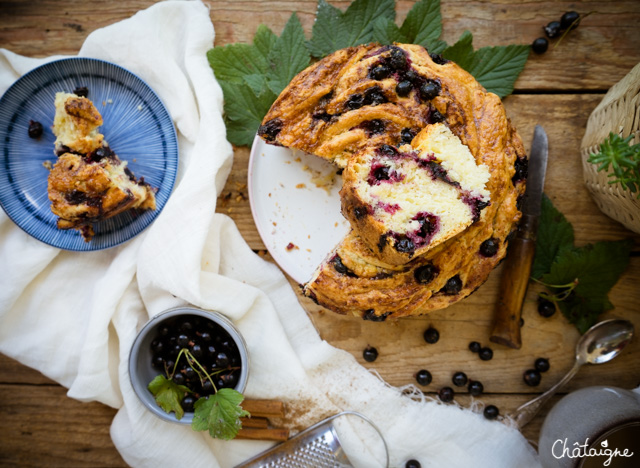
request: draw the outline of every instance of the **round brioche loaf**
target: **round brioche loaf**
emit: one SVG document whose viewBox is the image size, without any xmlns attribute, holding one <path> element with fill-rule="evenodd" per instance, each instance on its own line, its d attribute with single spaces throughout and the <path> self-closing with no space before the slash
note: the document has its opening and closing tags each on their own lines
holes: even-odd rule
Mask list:
<svg viewBox="0 0 640 468">
<path fill-rule="evenodd" d="M 487 91 L 468 73 L 454 63 L 429 54 L 423 46 L 399 44 L 388 46 L 371 44 L 337 51 L 301 72 L 280 95 L 263 121 L 259 133 L 266 142 L 302 150 L 334 162 L 343 172 L 344 184 L 341 193 L 344 214 L 352 225 L 352 230 L 318 268 L 303 288 L 304 294 L 331 310 L 378 321 L 388 318 L 423 314 L 453 304 L 476 290 L 505 255 L 510 233 L 514 232 L 521 215 L 516 204 L 524 192 L 528 161 L 520 138 L 507 117 L 500 99 Z M 381 233 L 390 226 L 376 227 L 367 209 L 365 215 L 357 210 L 365 205 L 362 194 L 355 194 L 357 166 L 366 162 L 366 155 L 379 155 L 384 144 L 399 152 L 419 150 L 427 143 L 416 135 L 425 129 L 423 135 L 433 135 L 438 126 L 445 126 L 469 152 L 477 168 L 484 168 L 488 177 L 477 191 L 478 205 L 469 207 L 464 227 L 451 228 L 440 240 L 408 254 L 397 250 L 397 242 L 380 242 Z M 394 184 L 398 200 L 402 199 L 402 184 Z M 388 192 L 386 202 L 393 203 L 394 193 Z M 460 166 L 456 162 L 450 173 Z"/>
</svg>

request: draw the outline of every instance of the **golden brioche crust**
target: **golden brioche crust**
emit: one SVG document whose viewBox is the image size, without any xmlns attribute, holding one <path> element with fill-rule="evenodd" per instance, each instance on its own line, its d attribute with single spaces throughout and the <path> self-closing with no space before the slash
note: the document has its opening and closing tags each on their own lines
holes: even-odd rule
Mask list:
<svg viewBox="0 0 640 468">
<path fill-rule="evenodd" d="M 100 148 L 103 142 L 103 135 L 96 130 L 104 123 L 102 117 L 91 101 L 87 98 L 68 93 L 58 92 L 55 98 L 56 113 L 54 118 L 53 133 L 57 137 L 55 142 L 56 154 L 69 151 L 83 154 L 87 154 Z"/>
<path fill-rule="evenodd" d="M 402 142 L 404 128 L 416 132 L 435 121 L 443 121 L 470 151 L 478 165 L 485 165 L 491 174 L 485 188 L 490 194 L 491 204 L 483 210 L 483 215 L 462 232 L 403 265 L 393 265 L 381 259 L 380 254 L 361 238 L 358 224 L 348 211 L 358 208 L 346 201 L 345 214 L 352 222 L 352 231 L 327 258 L 303 287 L 304 294 L 333 311 L 375 320 L 421 314 L 453 304 L 476 290 L 505 255 L 509 236 L 514 231 L 521 216 L 516 203 L 525 190 L 527 158 L 520 138 L 508 119 L 500 99 L 487 91 L 468 73 L 453 62 L 434 60 L 422 46 L 395 44 L 405 53 L 411 69 L 424 79 L 439 83 L 437 96 L 426 100 L 420 99 L 415 88 L 406 96 L 397 96 L 398 76 L 392 75 L 378 80 L 371 78 L 371 68 L 394 49 L 373 44 L 338 51 L 305 70 L 284 90 L 263 121 L 259 134 L 268 142 L 299 149 L 332 161 L 343 168 L 352 155 L 360 149 L 385 144 L 397 145 Z M 348 109 L 346 103 L 354 94 L 360 94 L 373 87 L 381 89 L 387 102 Z M 363 124 L 373 118 L 383 121 L 384 131 L 373 134 L 363 129 Z"/>
</svg>

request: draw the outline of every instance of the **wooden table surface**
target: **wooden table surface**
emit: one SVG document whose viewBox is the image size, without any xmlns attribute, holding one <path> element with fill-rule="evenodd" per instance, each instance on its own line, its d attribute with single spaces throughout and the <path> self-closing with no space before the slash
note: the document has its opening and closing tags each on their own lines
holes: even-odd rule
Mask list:
<svg viewBox="0 0 640 468">
<path fill-rule="evenodd" d="M 640 238 L 600 213 L 583 185 L 579 149 L 587 119 L 608 88 L 622 78 L 640 59 L 640 4 L 637 0 L 580 2 L 496 0 L 486 1 L 442 0 L 443 38 L 452 44 L 466 28 L 473 33 L 475 47 L 531 42 L 542 34 L 542 26 L 570 10 L 591 14 L 555 48 L 542 55 L 532 54 L 513 92 L 504 103 L 528 150 L 535 123 L 546 127 L 551 147 L 545 191 L 575 227 L 577 244 L 634 237 L 635 245 L 630 266 L 609 296 L 616 308 L 605 316 L 631 319 L 640 331 Z M 538 316 L 534 302 L 540 289 L 531 284 L 524 306 L 523 349 L 514 351 L 493 344 L 494 358 L 484 363 L 466 349 L 470 340 L 487 344 L 493 306 L 498 295 L 499 267 L 476 293 L 455 306 L 422 317 L 389 323 L 373 323 L 329 313 L 301 298 L 323 339 L 348 351 L 392 385 L 412 384 L 416 370 L 429 369 L 435 380 L 423 390 L 432 395 L 442 386 L 449 385 L 452 372 L 463 371 L 472 379 L 483 381 L 486 393 L 479 399 L 508 412 L 553 385 L 571 366 L 578 333 L 559 313 L 546 320 Z M 109 427 L 116 410 L 97 403 L 81 403 L 66 397 L 66 389 L 11 359 L 0 354 L 0 466 L 126 466 L 110 440 Z M 52 0 L 0 0 L 0 46 L 25 56 L 42 57 L 54 54 L 76 54 L 89 32 L 125 18 L 155 2 L 148 0 L 114 1 Z M 257 26 L 263 22 L 279 34 L 292 11 L 297 11 L 307 33 L 311 31 L 316 1 L 207 1 L 216 31 L 216 45 L 251 41 Z M 236 148 L 233 169 L 216 209 L 234 219 L 249 245 L 259 254 L 269 257 L 255 227 L 250 210 L 247 189 L 248 148 Z M 626 351 L 612 363 L 583 368 L 563 392 L 601 383 L 629 389 L 640 385 L 640 345 L 636 337 Z M 536 357 L 548 357 L 552 365 L 537 388 L 528 387 L 522 382 L 522 371 L 531 367 Z M 550 410 L 551 403 L 522 431 L 529 440 L 536 441 L 544 415 Z M 421 334 L 430 325 L 440 330 L 440 342 L 427 346 Z M 375 346 L 381 355 L 372 365 L 361 359 L 366 345 Z M 397 1 L 398 20 L 402 20 L 414 1 Z M 455 397 L 460 404 L 469 405 L 470 397 L 462 393 Z M 344 9 L 349 2 L 331 2 Z"/>
</svg>

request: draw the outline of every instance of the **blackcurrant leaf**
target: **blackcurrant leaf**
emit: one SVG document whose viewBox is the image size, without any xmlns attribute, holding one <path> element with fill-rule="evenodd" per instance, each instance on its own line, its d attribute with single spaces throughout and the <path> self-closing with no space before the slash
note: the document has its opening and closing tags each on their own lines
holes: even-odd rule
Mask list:
<svg viewBox="0 0 640 468">
<path fill-rule="evenodd" d="M 195 406 L 194 417 L 192 423 L 192 429 L 196 431 L 208 431 L 211 437 L 227 440 L 235 438 L 242 426 L 240 418 L 250 416 L 250 414 L 240 406 L 244 398 L 242 394 L 233 389 L 223 388 L 206 398 L 201 398 L 196 401 Z"/>
<path fill-rule="evenodd" d="M 158 405 L 167 413 L 174 411 L 177 419 L 179 420 L 184 416 L 184 411 L 180 403 L 186 394 L 191 392 L 191 390 L 185 386 L 176 384 L 176 383 L 162 375 L 157 375 L 148 385 L 149 391 L 153 394 Z"/>
<path fill-rule="evenodd" d="M 568 222 L 564 215 L 557 209 L 546 195 L 543 195 L 541 207 L 541 212 L 537 234 L 536 250 L 531 275 L 533 278 L 538 279 L 550 271 L 551 267 L 559 253 L 563 252 L 564 250 L 573 248 L 574 238 L 574 233 L 572 225 Z"/>
</svg>

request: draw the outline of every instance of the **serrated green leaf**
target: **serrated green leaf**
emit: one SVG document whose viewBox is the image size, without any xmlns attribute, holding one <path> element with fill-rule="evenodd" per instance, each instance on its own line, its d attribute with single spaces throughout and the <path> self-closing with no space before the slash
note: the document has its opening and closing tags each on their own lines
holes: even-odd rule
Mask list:
<svg viewBox="0 0 640 468">
<path fill-rule="evenodd" d="M 191 392 L 191 390 L 185 386 L 177 384 L 172 380 L 167 379 L 164 375 L 157 375 L 148 385 L 149 391 L 153 394 L 158 405 L 167 413 L 174 412 L 177 419 L 179 420 L 184 416 L 184 411 L 180 403 L 186 394 Z"/>
<path fill-rule="evenodd" d="M 632 242 L 628 240 L 623 241 L 599 242 L 578 248 L 566 249 L 559 253 L 549 272 L 542 277 L 542 281 L 547 284 L 567 284 L 577 279 L 578 283 L 574 290 L 577 295 L 586 300 L 601 301 L 606 298 L 609 291 L 615 284 L 628 265 Z"/>
<path fill-rule="evenodd" d="M 337 50 L 344 48 L 372 42 L 375 22 L 380 18 L 389 18 L 392 22 L 395 18 L 395 0 L 356 0 L 352 2 L 344 13 L 324 0 L 319 0 L 316 18 L 312 31 L 312 36 L 308 43 L 308 46 L 312 56 L 319 58 L 323 57 Z"/>
<path fill-rule="evenodd" d="M 385 45 L 390 45 L 395 42 L 402 43 L 407 43 L 411 41 L 403 34 L 393 20 L 385 17 L 380 17 L 374 22 L 372 34 L 372 41 Z"/>
<path fill-rule="evenodd" d="M 256 49 L 262 56 L 266 61 L 270 53 L 277 41 L 278 37 L 274 34 L 270 28 L 263 24 L 262 24 L 257 27 L 256 33 L 253 40 L 253 43 Z"/>
<path fill-rule="evenodd" d="M 459 40 L 453 46 L 446 48 L 443 52 L 444 57 L 455 62 L 475 77 L 478 82 L 484 86 L 487 91 L 492 92 L 502 98 L 510 94 L 513 90 L 514 84 L 524 67 L 530 51 L 530 46 L 524 45 L 515 45 L 491 47 L 484 47 L 476 51 L 473 50 L 472 41 L 472 35 L 469 31 L 465 31 Z"/>
<path fill-rule="evenodd" d="M 312 28 L 312 35 L 307 45 L 311 55 L 318 58 L 323 57 L 341 48 L 341 44 L 348 43 L 348 34 L 341 26 L 342 15 L 341 11 L 324 0 L 319 0 L 316 16 L 316 19 Z"/>
<path fill-rule="evenodd" d="M 563 214 L 556 208 L 548 197 L 543 194 L 541 206 L 541 212 L 537 234 L 536 251 L 531 273 L 532 278 L 538 279 L 550 271 L 552 265 L 561 251 L 573 248 L 574 238 L 574 233 L 572 225 L 567 220 Z"/>
<path fill-rule="evenodd" d="M 219 390 L 214 394 L 206 398 L 201 398 L 194 404 L 194 417 L 192 421 L 192 428 L 196 431 L 208 431 L 212 437 L 224 440 L 229 440 L 235 438 L 242 426 L 239 418 L 251 415 L 240 406 L 244 398 L 242 394 L 232 389 L 225 388 Z"/>
<path fill-rule="evenodd" d="M 269 54 L 268 59 L 270 70 L 267 82 L 270 90 L 277 95 L 282 91 L 297 74 L 308 66 L 310 62 L 310 55 L 305 43 L 304 31 L 297 15 L 293 13 L 287 23 L 281 35 L 273 45 Z"/>
<path fill-rule="evenodd" d="M 224 109 L 228 140 L 235 145 L 240 146 L 244 145 L 251 146 L 253 140 L 263 118 L 276 98 L 276 95 L 266 88 L 259 96 L 245 83 L 220 82 L 225 98 Z"/>
<path fill-rule="evenodd" d="M 207 57 L 210 65 L 213 70 L 217 80 L 221 81 L 236 82 L 241 82 L 244 76 L 255 74 L 262 74 L 267 71 L 268 63 L 262 54 L 255 46 L 247 44 L 231 44 L 221 47 L 215 47 L 207 52 Z"/>
<path fill-rule="evenodd" d="M 374 21 L 378 18 L 383 17 L 395 20 L 395 0 L 356 0 L 349 5 L 342 18 L 342 24 L 349 33 L 348 44 L 344 47 L 348 47 L 371 42 Z"/>
<path fill-rule="evenodd" d="M 400 29 L 401 33 L 407 38 L 407 42 L 423 45 L 431 52 L 439 53 L 434 50 L 436 45 L 440 45 L 441 41 L 438 40 L 442 32 L 442 21 L 440 7 L 440 0 L 422 0 L 415 3 L 405 19 Z"/>
</svg>

